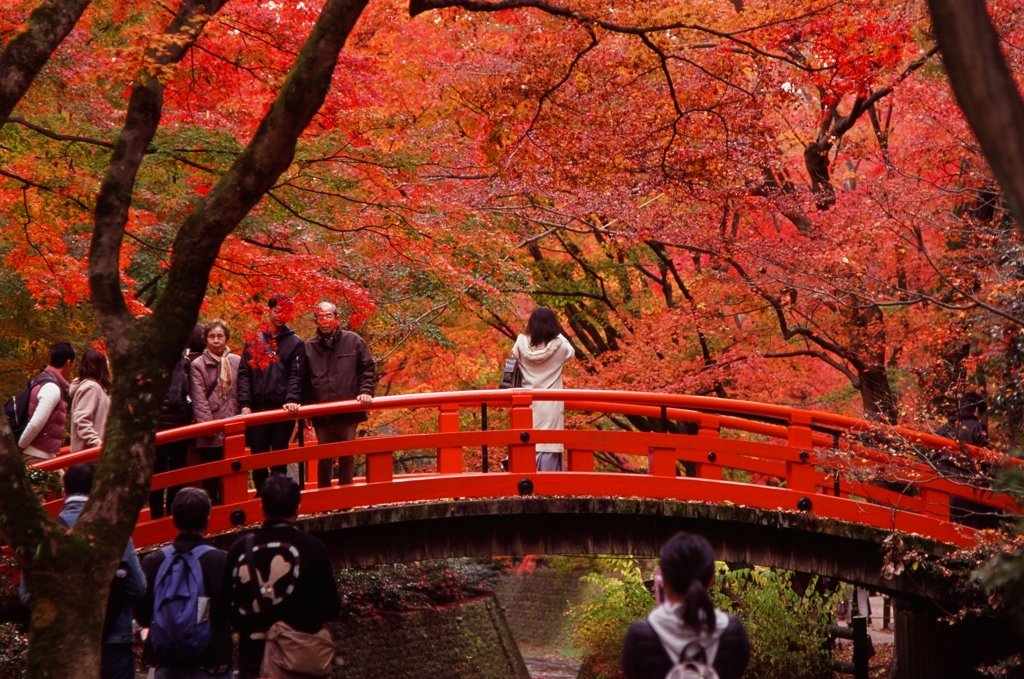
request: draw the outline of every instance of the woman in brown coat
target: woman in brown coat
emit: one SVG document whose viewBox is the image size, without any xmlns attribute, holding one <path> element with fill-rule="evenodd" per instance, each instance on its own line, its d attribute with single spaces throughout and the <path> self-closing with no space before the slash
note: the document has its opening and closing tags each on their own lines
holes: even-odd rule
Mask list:
<svg viewBox="0 0 1024 679">
<path fill-rule="evenodd" d="M 237 396 L 237 380 L 240 357 L 232 354 L 226 346 L 231 333 L 225 322 L 215 318 L 205 326 L 206 350 L 191 363 L 191 397 L 195 422 L 199 423 L 232 417 L 240 414 Z M 201 436 L 197 438 L 196 448 L 198 460 L 193 460 L 193 464 L 202 463 L 223 459 L 223 433 L 210 436 Z M 221 504 L 220 484 L 219 479 L 207 479 L 201 483 L 215 504 Z"/>
</svg>

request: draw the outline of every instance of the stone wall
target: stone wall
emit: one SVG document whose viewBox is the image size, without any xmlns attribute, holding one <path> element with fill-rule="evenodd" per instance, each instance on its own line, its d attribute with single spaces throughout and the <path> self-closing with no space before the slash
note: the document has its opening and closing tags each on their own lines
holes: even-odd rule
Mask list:
<svg viewBox="0 0 1024 679">
<path fill-rule="evenodd" d="M 506 571 L 495 589 L 512 633 L 520 644 L 549 648 L 561 648 L 566 646 L 567 624 L 566 614 L 571 605 L 577 605 L 585 599 L 589 588 L 579 580 L 583 574 L 579 572 L 559 572 L 554 569 L 539 567 L 531 572 L 518 573 L 514 570 Z"/>
<path fill-rule="evenodd" d="M 494 597 L 481 597 L 456 606 L 388 614 L 375 618 L 351 618 L 332 625 L 334 636 L 343 650 L 345 665 L 335 671 L 335 679 L 420 679 L 424 677 L 443 677 L 447 679 L 530 679 L 527 670 L 500 606 Z"/>
</svg>

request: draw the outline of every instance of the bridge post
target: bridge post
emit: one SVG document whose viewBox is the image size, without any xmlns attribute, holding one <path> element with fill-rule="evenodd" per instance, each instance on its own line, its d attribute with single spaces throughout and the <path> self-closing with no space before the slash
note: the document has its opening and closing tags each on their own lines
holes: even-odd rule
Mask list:
<svg viewBox="0 0 1024 679">
<path fill-rule="evenodd" d="M 649 449 L 648 458 L 648 474 L 652 476 L 667 477 L 677 477 L 677 450 L 674 448 L 665 448 L 653 447 Z"/>
<path fill-rule="evenodd" d="M 567 450 L 567 464 L 566 471 L 583 472 L 594 472 L 594 451 L 572 450 Z"/>
<path fill-rule="evenodd" d="M 458 474 L 462 472 L 463 452 L 461 447 L 443 447 L 438 449 L 438 474 Z M 438 430 L 441 433 L 453 433 L 461 430 L 459 408 L 458 404 L 446 404 L 440 406 Z"/>
<path fill-rule="evenodd" d="M 522 444 L 509 446 L 509 457 L 508 472 L 513 473 L 531 473 L 536 472 L 536 458 L 535 445 L 527 439 Z M 533 428 L 532 395 L 514 393 L 512 397 L 512 408 L 510 414 L 510 430 L 528 430 Z"/>
<path fill-rule="evenodd" d="M 697 436 L 712 439 L 716 439 L 720 437 L 720 418 L 713 416 L 702 416 L 700 422 Z M 718 465 L 710 463 L 715 459 L 712 452 L 708 452 L 709 463 L 699 463 L 696 464 L 696 474 L 698 478 L 721 480 L 723 477 L 723 468 Z"/>
<path fill-rule="evenodd" d="M 800 491 L 812 494 L 816 492 L 817 481 L 819 476 L 813 465 L 802 461 L 786 461 L 786 485 L 787 489 Z M 812 431 L 810 427 L 812 419 L 809 413 L 799 412 L 793 412 L 790 416 L 790 422 L 788 430 L 788 442 L 790 447 L 802 452 L 812 453 L 813 449 Z"/>
<path fill-rule="evenodd" d="M 245 422 L 237 420 L 227 420 L 224 426 L 225 435 L 223 448 L 224 452 L 224 459 L 240 458 L 246 455 L 245 442 Z M 222 478 L 222 485 L 223 503 L 227 505 L 243 502 L 248 499 L 249 482 L 247 470 L 227 475 Z"/>
<path fill-rule="evenodd" d="M 383 452 L 381 453 L 368 453 L 366 457 L 367 461 L 366 472 L 366 483 L 372 483 L 391 482 L 393 478 L 394 465 L 392 452 Z"/>
<path fill-rule="evenodd" d="M 924 512 L 948 521 L 950 518 L 950 495 L 944 492 L 933 489 L 923 485 L 920 490 L 922 503 L 923 503 L 922 509 Z"/>
</svg>

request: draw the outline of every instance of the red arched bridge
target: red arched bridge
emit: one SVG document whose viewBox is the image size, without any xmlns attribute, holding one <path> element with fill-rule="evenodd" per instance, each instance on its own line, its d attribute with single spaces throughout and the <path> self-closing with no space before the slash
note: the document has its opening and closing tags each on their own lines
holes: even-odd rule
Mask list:
<svg viewBox="0 0 1024 679">
<path fill-rule="evenodd" d="M 951 506 L 985 507 L 998 512 L 1020 512 L 1011 498 L 971 486 L 963 475 L 942 473 L 936 461 L 950 456 L 996 463 L 1000 456 L 928 434 L 833 414 L 751 402 L 666 394 L 605 391 L 516 389 L 377 397 L 368 409 L 388 412 L 397 423 L 436 421 L 435 432 L 370 435 L 350 442 L 311 445 L 251 456 L 245 446 L 245 428 L 294 417 L 304 418 L 362 410 L 355 401 L 305 406 L 292 416 L 282 410 L 199 424 L 159 433 L 158 444 L 222 431 L 225 435 L 223 460 L 155 475 L 152 490 L 195 483 L 208 478 L 222 478 L 224 505 L 213 508 L 211 533 L 256 523 L 263 520 L 247 474 L 252 469 L 343 456 L 366 455 L 365 475 L 351 485 L 317 489 L 315 464 L 310 463 L 300 511 L 307 515 L 359 508 L 377 512 L 369 522 L 383 524 L 381 509 L 403 507 L 404 517 L 432 518 L 431 511 L 408 509 L 426 501 L 446 506 L 434 518 L 452 515 L 451 500 L 475 503 L 476 512 L 515 513 L 497 499 L 528 495 L 532 513 L 545 520 L 545 500 L 617 498 L 613 509 L 574 509 L 608 515 L 636 512 L 622 504 L 656 501 L 745 512 L 748 522 L 799 524 L 828 522 L 858 529 L 871 529 L 870 550 L 877 558 L 879 536 L 893 531 L 926 538 L 929 543 L 964 546 L 974 543 L 976 531 L 951 517 Z M 531 402 L 563 400 L 567 411 L 586 413 L 589 424 L 560 431 L 532 429 Z M 133 536 L 138 548 L 169 541 L 175 533 L 169 518 L 154 520 L 143 510 Z M 560 442 L 565 448 L 563 472 L 535 472 L 535 445 Z M 423 547 L 386 550 L 376 539 L 376 554 L 340 558 L 350 564 L 397 558 L 424 558 L 439 551 Z M 416 451 L 434 463 L 409 473 L 396 473 L 396 452 Z M 38 468 L 54 470 L 97 458 L 95 449 L 39 463 Z M 614 430 L 607 417 L 644 417 L 654 432 Z M 616 467 L 604 463 L 610 454 L 635 464 Z M 507 473 L 496 462 L 507 450 Z M 488 415 L 504 428 L 487 428 Z M 453 555 L 460 550 L 446 547 L 439 550 Z M 579 530 L 567 523 L 558 530 Z M 59 501 L 48 508 L 56 514 Z"/>
</svg>

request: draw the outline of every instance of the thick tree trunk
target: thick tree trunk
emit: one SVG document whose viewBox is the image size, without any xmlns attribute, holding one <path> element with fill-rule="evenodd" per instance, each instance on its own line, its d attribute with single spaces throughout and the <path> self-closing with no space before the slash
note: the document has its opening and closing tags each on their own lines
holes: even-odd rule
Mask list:
<svg viewBox="0 0 1024 679">
<path fill-rule="evenodd" d="M 44 0 L 30 15 L 22 30 L 9 41 L 0 54 L 0 124 L 6 120 L 52 54 L 72 30 L 92 0 Z"/>
<path fill-rule="evenodd" d="M 944 65 L 956 98 L 968 121 L 1019 225 L 1024 227 L 1024 102 L 1001 50 L 999 36 L 992 23 L 984 0 L 928 0 L 936 36 L 943 58 Z"/>
<path fill-rule="evenodd" d="M 116 164 L 104 185 L 108 200 L 98 215 L 89 265 L 94 308 L 109 350 L 113 376 L 110 411 L 98 470 L 91 497 L 73 531 L 65 531 L 46 516 L 25 477 L 24 461 L 5 426 L 0 434 L 0 477 L 14 479 L 14 486 L 0 494 L 0 513 L 14 520 L 0 523 L 0 535 L 12 546 L 32 591 L 31 609 L 29 677 L 93 679 L 99 674 L 100 623 L 107 586 L 145 500 L 152 475 L 156 421 L 172 368 L 199 313 L 211 270 L 222 243 L 291 163 L 297 140 L 325 100 L 341 48 L 365 7 L 366 0 L 328 0 L 274 103 L 238 160 L 184 223 L 177 236 L 165 288 L 151 316 L 136 320 L 128 314 L 117 275 L 123 225 L 118 221 L 125 205 L 130 205 L 134 172 L 146 143 L 144 131 L 158 120 L 159 108 L 151 82 L 140 81 L 140 107 L 126 138 L 122 137 L 112 160 Z M 187 0 L 184 5 L 204 4 Z"/>
<path fill-rule="evenodd" d="M 863 407 L 867 418 L 892 424 L 897 424 L 898 416 L 897 401 L 891 387 L 885 365 L 873 365 L 858 373 Z"/>
</svg>

